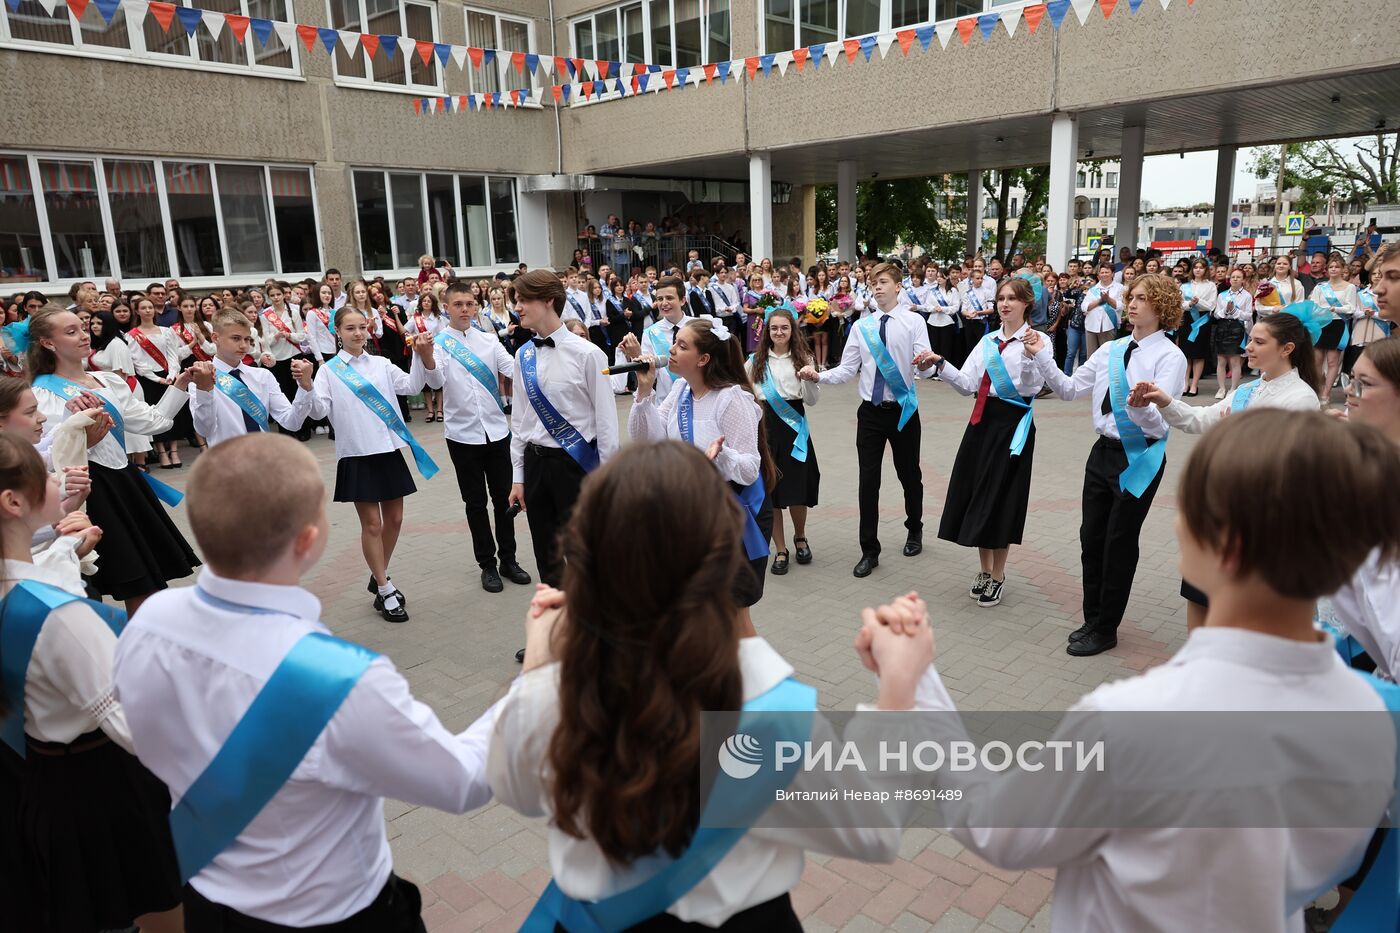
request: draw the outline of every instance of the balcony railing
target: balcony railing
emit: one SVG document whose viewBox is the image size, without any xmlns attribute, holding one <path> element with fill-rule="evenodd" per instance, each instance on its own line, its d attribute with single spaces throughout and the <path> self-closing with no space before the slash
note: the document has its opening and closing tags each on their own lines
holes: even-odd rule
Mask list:
<svg viewBox="0 0 1400 933">
<path fill-rule="evenodd" d="M 643 270 L 648 266 L 655 266 L 661 273 L 674 266 L 684 272 L 693 252 L 707 270 L 714 269 L 714 259 L 722 259 L 731 267 L 739 249 L 733 244 L 720 237 L 711 235 L 690 235 L 658 234 L 630 237 L 625 244 L 609 237 L 579 237 L 577 247 L 587 259 L 589 268 L 596 272 L 603 264 L 608 266 L 625 280 L 631 268 Z"/>
</svg>

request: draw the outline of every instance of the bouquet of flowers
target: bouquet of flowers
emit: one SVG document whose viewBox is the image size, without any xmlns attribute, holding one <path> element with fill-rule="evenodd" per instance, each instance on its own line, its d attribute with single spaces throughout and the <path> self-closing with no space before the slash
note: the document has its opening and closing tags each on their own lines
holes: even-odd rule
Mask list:
<svg viewBox="0 0 1400 933">
<path fill-rule="evenodd" d="M 853 303 L 853 299 L 851 295 L 847 294 L 837 294 L 833 300 L 837 309 L 837 313 L 843 316 L 849 312 Z"/>
<path fill-rule="evenodd" d="M 815 327 L 821 327 L 828 319 L 831 307 L 825 298 L 818 296 L 807 301 L 803 310 L 801 319 L 803 323 Z"/>
<path fill-rule="evenodd" d="M 1281 299 L 1276 287 L 1272 282 L 1264 281 L 1259 284 L 1255 299 L 1257 305 L 1261 305 L 1265 307 L 1276 308 L 1282 307 Z"/>
</svg>

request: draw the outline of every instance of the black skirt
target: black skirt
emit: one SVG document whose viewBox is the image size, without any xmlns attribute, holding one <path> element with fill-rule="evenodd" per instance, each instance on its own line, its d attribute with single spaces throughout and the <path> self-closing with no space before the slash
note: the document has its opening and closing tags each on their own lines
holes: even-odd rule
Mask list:
<svg viewBox="0 0 1400 933">
<path fill-rule="evenodd" d="M 1010 451 L 1011 438 L 1026 410 L 989 396 L 980 423 L 967 427 L 955 460 L 939 528 L 938 537 L 966 547 L 997 549 L 1021 543 L 1027 512 L 1032 471 L 1036 430 L 1032 423 L 1022 454 L 1014 457 Z"/>
<path fill-rule="evenodd" d="M 1177 331 L 1180 348 L 1188 360 L 1207 360 L 1214 354 L 1213 331 L 1214 321 L 1208 320 L 1203 324 L 1195 340 L 1190 340 L 1191 325 L 1189 314 Z"/>
<path fill-rule="evenodd" d="M 400 450 L 377 454 L 343 458 L 338 461 L 333 502 L 382 502 L 401 498 L 416 492 L 416 484 Z"/>
<path fill-rule="evenodd" d="M 773 508 L 810 507 L 818 505 L 820 473 L 813 441 L 809 435 L 806 461 L 796 461 L 791 454 L 797 434 L 765 403 L 765 423 L 768 445 L 779 474 L 779 482 L 770 495 Z M 800 414 L 806 415 L 802 400 L 789 400 L 789 404 Z"/>
<path fill-rule="evenodd" d="M 732 588 L 732 592 L 735 603 L 739 608 L 751 607 L 761 600 L 764 590 L 769 554 L 748 560 L 740 566 Z M 772 491 L 766 497 L 760 512 L 755 519 L 765 541 L 771 540 L 773 525 L 773 510 Z M 737 497 L 740 489 L 735 482 L 727 483 Z"/>
<path fill-rule="evenodd" d="M 174 417 L 172 428 L 152 437 L 155 441 L 174 444 L 181 440 L 192 438 L 194 434 L 193 423 L 188 404 L 185 404 Z M 170 387 L 150 378 L 138 375 L 137 380 L 141 387 L 146 403 L 153 406 L 157 404 Z"/>
<path fill-rule="evenodd" d="M 165 589 L 168 581 L 189 576 L 200 562 L 138 469 L 133 464 L 116 471 L 94 462 L 89 465 L 91 492 L 87 502 L 89 517 L 104 532 L 98 548 L 98 567 L 91 579 L 92 586 L 103 595 L 120 601 Z"/>
<path fill-rule="evenodd" d="M 1340 318 L 1330 322 L 1324 326 L 1315 345 L 1316 350 L 1337 350 L 1342 349 L 1342 337 L 1347 325 Z"/>
<path fill-rule="evenodd" d="M 1220 356 L 1243 356 L 1242 344 L 1245 338 L 1245 327 L 1242 321 L 1231 319 L 1226 320 L 1214 319 L 1211 325 L 1213 332 L 1213 341 L 1216 354 Z"/>
<path fill-rule="evenodd" d="M 25 857 L 25 882 L 38 929 L 60 931 L 127 929 L 139 915 L 173 909 L 181 903 L 181 883 L 169 825 L 170 798 L 165 786 L 132 756 L 96 730 L 65 746 L 28 739 L 17 807 L 21 848 Z"/>
</svg>

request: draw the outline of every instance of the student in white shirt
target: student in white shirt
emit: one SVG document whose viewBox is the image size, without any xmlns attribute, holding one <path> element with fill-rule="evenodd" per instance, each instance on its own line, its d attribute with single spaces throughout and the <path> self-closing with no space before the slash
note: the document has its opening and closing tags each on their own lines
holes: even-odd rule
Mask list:
<svg viewBox="0 0 1400 933">
<path fill-rule="evenodd" d="M 627 335 L 619 345 L 626 358 L 633 361 L 641 358 L 644 352 L 662 360 L 669 358 L 670 348 L 681 328 L 695 319 L 686 314 L 685 285 L 679 277 L 666 277 L 658 281 L 653 298 L 653 312 L 658 319 L 646 329 L 640 339 L 633 334 Z M 675 380 L 673 374 L 664 366 L 657 372 L 656 393 L 663 399 L 669 395 Z"/>
<path fill-rule="evenodd" d="M 405 324 L 405 334 L 416 338 L 421 335 L 422 339 L 430 341 L 447 326 L 447 319 L 441 308 L 439 298 L 431 291 L 425 291 L 418 298 L 413 307 L 406 309 L 408 318 Z M 443 420 L 443 404 L 441 392 L 435 387 L 429 385 L 424 388 L 425 420 L 430 423 Z"/>
<path fill-rule="evenodd" d="M 973 350 L 992 329 L 997 316 L 995 306 L 995 281 L 985 274 L 983 263 L 980 259 L 975 262 L 968 280 L 963 285 L 960 312 L 963 318 L 962 343 L 959 354 L 949 357 L 954 366 L 960 367 Z"/>
<path fill-rule="evenodd" d="M 527 817 L 549 817 L 548 842 L 556 892 L 587 904 L 643 885 L 685 852 L 700 818 L 700 710 L 736 710 L 762 696 L 791 697 L 780 709 L 815 708 L 816 693 L 793 679 L 793 667 L 740 619 L 730 596 L 734 572 L 742 566 L 741 510 L 720 474 L 697 446 L 670 441 L 629 445 L 589 480 L 564 538 L 566 565 L 564 591 L 538 593 L 528 621 L 525 671 L 499 706 L 487 772 L 496 799 Z M 643 929 L 713 928 L 788 933 L 801 929 L 788 894 L 802 875 L 805 849 L 868 861 L 890 861 L 898 851 L 898 829 L 782 829 L 757 826 L 746 831 L 703 877 L 670 893 L 662 913 L 628 920 Z M 932 649 L 931 642 L 899 636 L 874 643 L 871 663 L 880 663 L 879 710 L 907 709 Z M 665 547 L 635 538 L 636 516 L 646 516 Z M 813 724 L 812 742 L 837 739 L 819 720 Z M 619 541 L 627 550 L 627 573 L 616 570 Z M 617 755 L 619 734 L 628 736 L 628 757 Z M 811 787 L 799 773 L 791 787 Z M 548 911 L 548 897 L 535 910 Z"/>
<path fill-rule="evenodd" d="M 1034 458 L 1035 427 L 1031 413 L 1032 402 L 1045 383 L 1027 351 L 1026 338 L 1031 329 L 1025 317 L 1036 299 L 1033 288 L 1025 278 L 1008 277 L 997 287 L 996 304 L 1001 330 L 985 337 L 971 352 L 961 368 L 946 367 L 944 358 L 930 350 L 914 358 L 915 365 L 924 368 L 932 362 L 941 381 L 963 395 L 977 395 L 953 468 L 939 529 L 939 538 L 977 549 L 980 568 L 968 593 L 984 608 L 996 607 L 1003 596 L 1010 545 L 1021 543 L 1028 505 Z"/>
<path fill-rule="evenodd" d="M 561 321 L 575 319 L 584 322 L 586 327 L 589 318 L 588 307 L 589 297 L 583 286 L 583 279 L 580 273 L 572 270 L 566 277 L 565 299 L 566 303 L 560 314 Z"/>
<path fill-rule="evenodd" d="M 880 480 L 885 446 L 890 445 L 894 467 L 904 493 L 906 540 L 902 553 L 909 558 L 921 553 L 923 525 L 923 485 L 920 465 L 921 423 L 918 417 L 914 359 L 929 350 L 926 324 L 917 313 L 898 306 L 901 282 L 898 266 L 888 263 L 875 266 L 870 274 L 876 305 L 852 330 L 838 366 L 819 373 L 811 364 L 798 371 L 799 378 L 831 385 L 857 380 L 862 404 L 858 407 L 856 436 L 859 476 L 859 542 L 862 556 L 852 571 L 854 577 L 865 578 L 878 566 L 881 547 L 878 537 Z M 888 381 L 877 360 L 876 349 L 881 347 L 903 385 L 903 396 Z"/>
<path fill-rule="evenodd" d="M 1318 386 L 1319 399 L 1325 403 L 1341 369 L 1343 352 L 1349 342 L 1349 326 L 1360 306 L 1357 288 L 1347 280 L 1347 263 L 1339 253 L 1333 253 L 1327 260 L 1328 280 L 1315 285 L 1310 297 L 1318 306 L 1331 312 L 1332 320 L 1326 326 L 1316 344 L 1319 361 L 1319 373 L 1326 381 Z"/>
<path fill-rule="evenodd" d="M 296 360 L 315 360 L 308 327 L 300 309 L 287 303 L 290 287 L 284 282 L 273 282 L 268 288 L 269 306 L 260 310 L 267 342 L 266 351 L 275 359 L 272 372 L 283 394 L 289 397 L 296 393 L 296 379 L 292 376 L 291 363 Z M 299 430 L 294 433 L 298 440 L 306 440 L 311 432 Z"/>
<path fill-rule="evenodd" d="M 182 851 L 182 865 L 194 872 L 184 892 L 187 933 L 281 929 L 414 933 L 422 929 L 418 889 L 394 874 L 383 814 L 384 797 L 461 814 L 490 800 L 484 767 L 494 707 L 458 736 L 446 731 L 432 710 L 417 701 L 389 658 L 331 637 L 317 599 L 298 584 L 326 552 L 329 532 L 324 488 L 316 462 L 305 447 L 288 438 L 259 432 L 218 445 L 200 458 L 189 479 L 188 511 L 192 530 L 209 564 L 195 585 L 161 594 L 130 621 L 116 648 L 115 685 L 129 723 L 137 756 L 169 787 L 177 806 L 170 815 L 200 848 Z M 288 748 L 268 747 L 280 739 L 264 736 L 261 753 L 285 760 L 291 778 L 257 798 L 234 798 L 226 804 L 236 815 L 225 838 L 209 838 L 206 823 L 190 825 L 187 816 L 214 812 L 201 781 L 237 724 L 258 720 L 254 700 L 300 671 L 325 671 L 325 650 L 357 666 L 335 672 L 344 697 L 317 716 L 318 702 L 272 709 L 274 717 L 309 717 Z M 259 784 L 247 778 L 253 762 L 245 752 L 224 760 L 220 790 L 236 787 L 255 795 Z M 319 683 L 301 681 L 313 699 L 320 698 Z M 286 662 L 292 653 L 303 662 L 294 668 Z"/>
<path fill-rule="evenodd" d="M 410 446 L 427 479 L 437 470 L 411 439 L 393 398 L 417 394 L 425 383 L 420 355 L 431 353 L 432 344 L 426 341 L 415 353 L 411 372 L 405 372 L 386 358 L 364 352 L 370 337 L 370 322 L 364 313 L 348 303 L 335 314 L 335 327 L 344 349 L 315 374 L 310 417 L 329 418 L 336 435 L 337 475 L 333 501 L 354 503 L 361 529 L 361 548 L 372 577 L 367 587 L 374 595 L 374 607 L 386 621 L 398 623 L 408 621 L 403 594 L 392 584 L 388 569 L 402 526 L 403 498 L 417 489 L 400 450 Z M 336 373 L 340 368 L 369 387 L 365 395 L 379 394 L 375 409 Z M 359 292 L 363 283 L 357 282 L 353 288 Z"/>
<path fill-rule="evenodd" d="M 301 309 L 304 315 L 308 335 L 314 350 L 321 361 L 326 361 L 336 354 L 336 340 L 331 328 L 331 321 L 334 311 L 334 299 L 330 286 L 324 283 L 314 285 Z"/>
<path fill-rule="evenodd" d="M 1188 384 L 1182 397 L 1195 397 L 1199 391 L 1199 384 L 1207 359 L 1213 352 L 1213 346 L 1211 318 L 1216 306 L 1219 291 L 1209 277 L 1210 269 L 1205 259 L 1197 257 L 1191 265 L 1191 280 L 1181 285 L 1183 309 L 1182 327 L 1178 331 L 1178 344 L 1190 363 Z"/>
<path fill-rule="evenodd" d="M 191 347 L 181 340 L 169 328 L 155 325 L 155 317 L 158 312 L 154 300 L 142 295 L 136 301 L 134 312 L 138 322 L 127 334 L 138 381 L 147 399 L 159 398 L 182 370 L 181 362 L 192 355 Z M 193 428 L 187 410 L 182 407 L 175 415 L 171 426 L 153 436 L 162 469 L 175 469 L 183 466 L 178 450 L 178 440 L 192 436 Z"/>
<path fill-rule="evenodd" d="M 1240 384 L 1242 357 L 1247 332 L 1253 321 L 1253 297 L 1245 287 L 1244 271 L 1237 266 L 1231 271 L 1228 290 L 1218 296 L 1213 314 L 1213 339 L 1217 356 L 1217 380 L 1219 384 L 1215 398 L 1221 401 Z"/>
<path fill-rule="evenodd" d="M 305 359 L 290 360 L 288 369 L 297 387 L 295 401 L 288 401 L 271 370 L 243 365 L 252 340 L 251 329 L 244 314 L 228 309 L 217 312 L 213 320 L 216 354 L 213 362 L 197 363 L 192 367 L 195 390 L 191 396 L 190 405 L 195 428 L 211 446 L 242 434 L 269 430 L 273 419 L 288 433 L 298 433 L 311 411 L 313 362 Z"/>
<path fill-rule="evenodd" d="M 448 323 L 434 339 L 432 360 L 425 358 L 423 364 L 428 385 L 439 390 L 443 405 L 446 442 L 466 512 L 475 558 L 481 570 L 482 587 L 491 594 L 503 591 L 502 577 L 520 585 L 528 585 L 532 578 L 517 562 L 514 517 L 509 504 L 511 484 L 510 426 L 498 393 L 500 380 L 513 378 L 515 361 L 494 334 L 483 331 L 475 325 L 481 307 L 467 284 L 457 280 L 444 291 Z M 493 514 L 488 514 L 488 493 Z M 491 518 L 496 524 L 493 540 Z"/>
<path fill-rule="evenodd" d="M 1124 286 L 1113 279 L 1115 275 L 1112 265 L 1106 262 L 1097 268 L 1098 282 L 1086 291 L 1082 304 L 1085 315 L 1085 331 L 1086 355 L 1091 356 L 1104 344 L 1114 339 L 1122 322 Z"/>
</svg>

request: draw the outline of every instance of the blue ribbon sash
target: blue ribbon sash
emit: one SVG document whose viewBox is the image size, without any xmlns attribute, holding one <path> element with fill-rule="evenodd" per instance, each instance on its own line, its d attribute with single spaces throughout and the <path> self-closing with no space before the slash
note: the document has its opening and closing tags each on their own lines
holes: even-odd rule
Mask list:
<svg viewBox="0 0 1400 933">
<path fill-rule="evenodd" d="M 233 401 L 246 414 L 255 421 L 264 433 L 269 427 L 269 411 L 244 383 L 225 372 L 218 372 L 215 377 L 215 383 L 218 389 Z"/>
<path fill-rule="evenodd" d="M 889 390 L 901 407 L 901 414 L 897 427 L 901 431 L 917 410 L 917 394 L 905 381 L 903 375 L 880 337 L 878 319 L 876 314 L 861 319 L 856 326 L 863 338 Z"/>
<path fill-rule="evenodd" d="M 1120 325 L 1120 320 L 1117 311 L 1105 300 L 1099 305 L 1109 318 L 1115 331 Z M 1109 291 L 1098 284 L 1091 288 L 1090 293 L 1091 297 L 1096 295 L 1107 298 Z"/>
<path fill-rule="evenodd" d="M 671 339 L 667 330 L 671 325 L 663 319 L 663 321 L 657 322 L 647 329 L 647 336 L 652 348 L 653 355 L 657 358 L 656 370 L 658 374 L 665 373 L 674 379 L 668 368 Z"/>
<path fill-rule="evenodd" d="M 537 368 L 537 349 L 533 343 L 527 343 L 518 351 L 518 363 L 523 385 L 527 398 L 546 431 L 587 474 L 601 465 L 596 442 L 587 441 L 577 429 L 552 405 L 539 386 Z"/>
<path fill-rule="evenodd" d="M 463 343 L 444 330 L 434 338 L 434 342 L 462 366 L 474 378 L 482 385 L 497 404 L 500 410 L 504 411 L 504 403 L 500 400 L 499 385 L 494 373 L 479 356 Z"/>
<path fill-rule="evenodd" d="M 521 933 L 552 933 L 556 922 L 572 933 L 616 933 L 665 912 L 711 873 L 773 800 L 776 792 L 789 786 L 796 771 L 765 767 L 748 779 L 738 780 L 719 770 L 691 843 L 681 855 L 656 874 L 635 887 L 592 903 L 569 898 L 552 880 L 521 927 Z M 771 690 L 745 703 L 735 732 L 750 736 L 766 749 L 778 741 L 805 741 L 810 735 L 811 715 L 796 715 L 816 709 L 816 690 L 789 677 Z"/>
<path fill-rule="evenodd" d="M 1024 408 L 1025 412 L 1017 425 L 1010 444 L 1011 456 L 1018 456 L 1023 452 L 1033 421 L 1032 401 L 1021 396 L 1009 374 L 1004 361 L 997 347 L 995 335 L 989 334 L 982 339 L 982 346 L 985 368 L 999 399 L 1009 404 Z"/>
<path fill-rule="evenodd" d="M 779 393 L 768 372 L 765 371 L 760 387 L 767 403 L 772 410 L 796 435 L 792 450 L 792 458 L 799 462 L 805 462 L 808 456 L 809 428 L 807 419 L 800 413 Z"/>
<path fill-rule="evenodd" d="M 1188 338 L 1191 342 L 1195 342 L 1199 337 L 1201 331 L 1210 318 L 1210 313 L 1200 308 L 1195 295 L 1195 282 L 1188 282 L 1183 289 L 1189 296 L 1189 310 L 1191 314 L 1191 323 Z"/>
<path fill-rule="evenodd" d="M 10 710 L 0 721 L 0 739 L 22 758 L 26 757 L 24 701 L 27 673 L 37 639 L 47 618 L 54 610 L 73 602 L 84 602 L 105 622 L 115 635 L 119 635 L 126 622 L 126 613 L 120 609 L 95 602 L 34 580 L 25 580 L 16 584 L 0 603 L 0 687 Z"/>
<path fill-rule="evenodd" d="M 748 559 L 755 560 L 769 555 L 768 540 L 757 524 L 757 516 L 761 514 L 766 494 L 761 470 L 760 476 L 753 482 L 737 491 L 736 496 L 745 511 L 745 523 L 743 531 L 743 541 Z M 694 445 L 693 395 L 687 383 L 683 388 L 676 407 L 678 427 L 682 438 L 688 443 Z"/>
<path fill-rule="evenodd" d="M 1262 379 L 1256 379 L 1237 388 L 1231 401 L 1230 409 L 1233 414 L 1246 410 L 1251 403 L 1254 394 L 1262 384 Z"/>
<path fill-rule="evenodd" d="M 1330 283 L 1324 282 L 1319 287 L 1323 292 L 1324 297 L 1333 312 L 1334 320 L 1341 320 L 1344 325 L 1343 333 L 1338 347 L 1344 352 L 1348 346 L 1350 334 L 1349 319 L 1350 315 L 1337 310 L 1343 306 Z"/>
<path fill-rule="evenodd" d="M 396 405 L 391 405 L 377 389 L 363 378 L 344 360 L 338 356 L 331 359 L 326 365 L 393 434 L 406 442 L 411 451 L 418 469 L 425 480 L 429 480 L 439 472 L 439 467 L 408 430 L 401 417 Z"/>
<path fill-rule="evenodd" d="M 297 641 L 279 664 L 209 764 L 170 811 L 170 824 L 183 881 L 194 877 L 236 839 L 286 783 L 372 661 L 378 656 L 364 647 L 313 631 Z M 264 613 L 269 611 L 233 604 L 200 590 L 197 595 L 211 604 L 234 611 Z"/>
<path fill-rule="evenodd" d="M 120 411 L 113 402 L 100 392 L 50 373 L 42 375 L 33 380 L 33 387 L 44 389 L 69 400 L 83 393 L 92 394 L 100 400 L 106 413 L 110 416 L 113 423 L 109 432 L 125 451 L 126 445 L 123 418 Z M 184 497 L 183 493 L 145 472 L 139 473 L 157 498 L 170 507 L 176 507 L 181 503 Z"/>
<path fill-rule="evenodd" d="M 1150 445 L 1143 431 L 1127 414 L 1127 400 L 1129 392 L 1124 357 L 1131 337 L 1122 337 L 1110 343 L 1109 370 L 1109 394 L 1112 413 L 1129 463 L 1120 475 L 1120 489 L 1136 497 L 1141 497 L 1163 466 L 1168 435 Z"/>
</svg>

